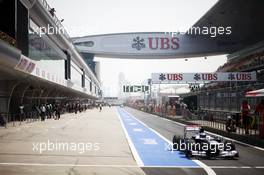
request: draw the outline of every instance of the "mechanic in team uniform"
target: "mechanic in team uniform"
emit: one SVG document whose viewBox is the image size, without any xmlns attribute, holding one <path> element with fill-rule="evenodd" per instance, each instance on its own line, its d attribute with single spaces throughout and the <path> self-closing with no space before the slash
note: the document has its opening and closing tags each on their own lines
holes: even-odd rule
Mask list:
<svg viewBox="0 0 264 175">
<path fill-rule="evenodd" d="M 249 117 L 250 111 L 250 105 L 249 105 L 247 100 L 245 100 L 242 102 L 241 109 L 242 122 L 245 129 L 245 134 L 249 134 L 250 122 L 250 115 Z"/>
<path fill-rule="evenodd" d="M 260 119 L 259 122 L 260 120 L 260 129 L 259 134 L 261 138 L 264 138 L 264 100 L 260 100 L 262 101 L 257 105 L 256 109 L 256 113 L 259 115 Z"/>
<path fill-rule="evenodd" d="M 236 125 L 234 119 L 230 116 L 227 117 L 226 126 L 226 130 L 229 132 L 236 132 Z"/>
<path fill-rule="evenodd" d="M 99 106 L 99 110 L 101 113 L 102 109 L 102 104 L 100 102 Z"/>
</svg>

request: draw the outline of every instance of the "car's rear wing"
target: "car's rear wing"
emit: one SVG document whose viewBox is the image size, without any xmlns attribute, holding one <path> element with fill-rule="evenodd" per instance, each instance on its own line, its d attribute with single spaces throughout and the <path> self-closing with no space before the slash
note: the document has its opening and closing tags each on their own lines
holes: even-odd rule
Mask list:
<svg viewBox="0 0 264 175">
<path fill-rule="evenodd" d="M 197 125 L 186 125 L 185 127 L 185 131 L 199 131 L 201 128 L 201 126 Z"/>
</svg>

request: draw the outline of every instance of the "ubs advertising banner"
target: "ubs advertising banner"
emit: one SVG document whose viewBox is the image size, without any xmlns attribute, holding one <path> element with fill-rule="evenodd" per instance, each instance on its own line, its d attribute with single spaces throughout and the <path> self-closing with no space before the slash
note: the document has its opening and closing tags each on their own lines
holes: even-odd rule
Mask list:
<svg viewBox="0 0 264 175">
<path fill-rule="evenodd" d="M 227 81 L 256 81 L 256 72 L 220 72 L 218 73 L 152 73 L 151 77 L 152 79 L 152 83 L 155 84 L 166 84 L 183 83 L 187 83 L 198 82 L 196 83 L 202 82 L 200 83 L 208 82 Z"/>
<path fill-rule="evenodd" d="M 231 51 L 233 46 L 227 43 L 226 44 L 222 44 L 214 39 L 206 37 L 202 35 L 198 35 L 192 36 L 184 34 L 174 34 L 167 32 L 150 32 L 148 33 L 130 33 L 110 34 L 90 36 L 81 37 L 77 38 L 73 38 L 73 42 L 80 51 L 86 53 L 92 53 L 98 56 L 106 57 L 125 58 L 135 58 L 139 59 L 146 58 L 158 58 L 162 59 L 167 58 L 194 57 L 199 56 L 214 55 L 228 53 Z"/>
</svg>

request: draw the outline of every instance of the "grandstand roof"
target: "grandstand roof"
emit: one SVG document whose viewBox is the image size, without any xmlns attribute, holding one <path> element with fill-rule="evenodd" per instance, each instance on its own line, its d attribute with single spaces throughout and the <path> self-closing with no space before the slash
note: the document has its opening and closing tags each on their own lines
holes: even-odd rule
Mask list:
<svg viewBox="0 0 264 175">
<path fill-rule="evenodd" d="M 229 44 L 230 46 L 239 45 L 236 51 L 247 47 L 263 40 L 264 40 L 264 24 L 263 26 L 264 13 L 263 9 L 264 5 L 264 0 L 256 0 L 252 1 L 248 0 L 219 0 L 206 14 L 193 25 L 195 27 L 202 27 L 207 26 L 205 27 L 232 26 L 232 35 L 223 35 L 216 38 L 219 44 Z"/>
</svg>

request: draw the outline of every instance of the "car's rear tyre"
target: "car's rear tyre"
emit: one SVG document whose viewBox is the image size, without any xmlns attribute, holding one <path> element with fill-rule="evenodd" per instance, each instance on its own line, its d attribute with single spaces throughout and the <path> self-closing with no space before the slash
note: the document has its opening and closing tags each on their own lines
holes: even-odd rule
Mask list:
<svg viewBox="0 0 264 175">
<path fill-rule="evenodd" d="M 224 143 L 224 150 L 227 151 L 231 151 L 236 150 L 236 148 L 234 142 L 229 140 L 226 140 Z"/>
<path fill-rule="evenodd" d="M 187 150 L 185 151 L 185 155 L 187 158 L 191 158 L 193 155 L 192 156 L 192 151 L 191 150 Z"/>
<path fill-rule="evenodd" d="M 172 140 L 173 145 L 173 149 L 178 150 L 179 150 L 180 143 L 181 139 L 181 137 L 174 135 L 173 139 Z"/>
</svg>

